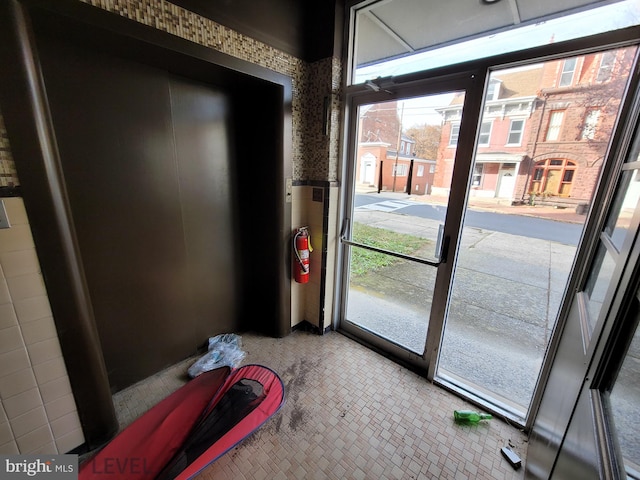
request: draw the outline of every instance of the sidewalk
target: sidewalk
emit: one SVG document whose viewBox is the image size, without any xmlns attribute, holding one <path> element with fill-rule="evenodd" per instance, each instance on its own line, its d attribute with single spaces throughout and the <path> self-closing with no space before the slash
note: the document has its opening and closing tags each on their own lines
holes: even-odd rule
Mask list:
<svg viewBox="0 0 640 480">
<path fill-rule="evenodd" d="M 446 326 L 447 335 L 442 339 L 439 368 L 447 375 L 464 378 L 478 389 L 519 411 L 525 412 L 534 390 L 541 362 L 557 317 L 576 250 L 575 246 L 477 228 L 467 228 L 461 237 L 456 260 L 456 268 L 448 299 Z M 437 269 L 419 263 L 402 260 L 351 279 L 346 315 L 349 321 L 419 355 L 423 355 L 433 301 L 443 301 L 434 297 Z M 437 238 L 439 221 L 378 210 L 362 210 L 357 212 L 357 222 L 426 239 Z M 586 217 L 567 210 L 544 207 L 502 205 L 481 200 L 471 202 L 472 208 L 508 214 L 529 215 L 572 223 L 576 221 L 583 223 Z M 422 201 L 427 204 L 446 204 L 444 198 L 381 192 L 381 200 Z M 433 250 L 435 244 L 431 243 L 426 248 Z"/>
</svg>

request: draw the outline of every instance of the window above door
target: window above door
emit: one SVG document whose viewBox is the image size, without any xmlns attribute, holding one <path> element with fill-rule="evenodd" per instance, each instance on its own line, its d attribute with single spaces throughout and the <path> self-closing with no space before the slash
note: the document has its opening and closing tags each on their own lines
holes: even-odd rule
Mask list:
<svg viewBox="0 0 640 480">
<path fill-rule="evenodd" d="M 479 0 L 472 2 L 461 0 L 434 3 L 423 0 L 371 0 L 353 4 L 351 8 L 350 65 L 350 83 L 356 84 L 377 78 L 405 74 L 557 42 L 574 39 L 640 24 L 640 4 L 635 0 L 600 1 L 588 0 L 543 0 L 536 2 L 524 0 Z M 611 65 L 605 57 L 603 75 Z"/>
</svg>

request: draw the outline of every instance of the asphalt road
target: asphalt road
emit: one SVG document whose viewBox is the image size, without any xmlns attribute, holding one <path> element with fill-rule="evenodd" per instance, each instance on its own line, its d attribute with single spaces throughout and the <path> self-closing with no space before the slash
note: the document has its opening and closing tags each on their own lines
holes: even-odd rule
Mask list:
<svg viewBox="0 0 640 480">
<path fill-rule="evenodd" d="M 577 245 L 582 232 L 583 225 L 523 215 L 490 212 L 471 208 L 466 211 L 465 226 L 498 232 L 551 241 L 567 245 Z M 437 205 L 407 200 L 399 200 L 378 195 L 358 194 L 355 198 L 355 208 L 378 209 L 398 214 L 430 219 L 443 222 L 446 214 L 446 207 L 442 205 Z"/>
</svg>

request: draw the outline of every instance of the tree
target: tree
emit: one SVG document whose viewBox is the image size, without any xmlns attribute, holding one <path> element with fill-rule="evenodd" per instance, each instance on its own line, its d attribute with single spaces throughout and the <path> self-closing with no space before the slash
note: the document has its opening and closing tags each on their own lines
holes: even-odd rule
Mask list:
<svg viewBox="0 0 640 480">
<path fill-rule="evenodd" d="M 423 124 L 412 127 L 406 130 L 405 134 L 416 141 L 415 148 L 415 156 L 419 158 L 428 159 L 436 159 L 438 148 L 440 142 L 442 126 L 440 125 Z"/>
</svg>

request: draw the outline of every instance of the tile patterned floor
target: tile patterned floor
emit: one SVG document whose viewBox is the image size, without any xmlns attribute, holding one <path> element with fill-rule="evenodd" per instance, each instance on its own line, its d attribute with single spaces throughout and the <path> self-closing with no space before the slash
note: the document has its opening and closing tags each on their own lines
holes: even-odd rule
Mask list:
<svg viewBox="0 0 640 480">
<path fill-rule="evenodd" d="M 524 466 L 527 445 L 526 434 L 496 418 L 479 426 L 458 426 L 452 420 L 453 408 L 470 408 L 471 405 L 404 368 L 338 333 L 332 332 L 323 336 L 297 331 L 282 339 L 268 338 L 248 333 L 242 334 L 243 348 L 247 353 L 244 363 L 257 363 L 270 367 L 280 375 L 286 386 L 285 406 L 259 430 L 202 472 L 197 478 L 222 480 L 349 479 L 522 479 L 524 467 L 516 471 L 500 455 L 500 448 L 510 443 L 521 458 Z M 185 382 L 189 359 L 115 395 L 114 399 L 121 424 L 126 425 Z"/>
</svg>

